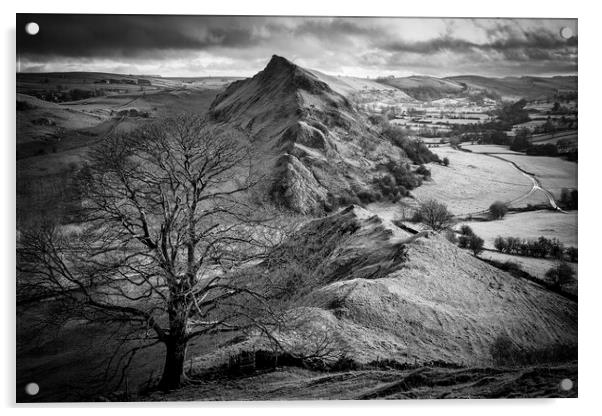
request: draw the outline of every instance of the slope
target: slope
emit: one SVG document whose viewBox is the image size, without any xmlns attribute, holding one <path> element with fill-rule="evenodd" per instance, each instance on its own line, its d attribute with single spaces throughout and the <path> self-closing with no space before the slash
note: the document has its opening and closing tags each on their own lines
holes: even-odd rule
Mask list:
<svg viewBox="0 0 602 416">
<path fill-rule="evenodd" d="M 351 206 L 330 216 L 309 222 L 295 239 L 300 251 L 318 244 L 327 247 L 321 259 L 312 258 L 311 265 L 294 283 L 301 292 L 310 276 L 317 276 L 309 293 L 303 295 L 291 310 L 294 316 L 305 316 L 305 323 L 301 330 L 284 331 L 277 335 L 281 343 L 296 352 L 311 351 L 315 348 L 314 342 L 328 343 L 335 349 L 360 362 L 369 362 L 378 359 L 391 359 L 412 364 L 440 361 L 468 366 L 492 365 L 490 349 L 499 336 L 508 336 L 519 349 L 526 351 L 541 351 L 557 345 L 572 346 L 577 345 L 577 304 L 528 281 L 518 279 L 487 264 L 439 236 L 425 233 L 411 236 L 390 223 L 357 206 Z M 232 351 L 250 348 L 248 343 L 254 340 L 232 347 Z M 271 266 L 266 269 L 273 275 L 278 271 Z M 333 230 L 346 230 L 338 236 Z"/>
<path fill-rule="evenodd" d="M 247 132 L 258 155 L 256 166 L 257 174 L 267 177 L 265 191 L 276 201 L 284 206 L 301 213 L 319 213 L 332 208 L 340 201 L 370 186 L 372 178 L 378 171 L 380 165 L 390 159 L 399 160 L 404 158 L 403 152 L 375 134 L 364 117 L 354 107 L 350 100 L 336 91 L 312 72 L 295 65 L 284 58 L 273 56 L 265 69 L 251 78 L 234 82 L 221 94 L 217 96 L 210 109 L 213 120 Z"/>
</svg>

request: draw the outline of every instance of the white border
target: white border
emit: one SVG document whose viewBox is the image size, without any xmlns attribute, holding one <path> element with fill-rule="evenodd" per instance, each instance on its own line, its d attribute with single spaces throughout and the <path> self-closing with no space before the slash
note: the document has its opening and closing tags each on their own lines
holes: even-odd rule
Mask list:
<svg viewBox="0 0 602 416">
<path fill-rule="evenodd" d="M 224 414 L 270 414 L 287 415 L 342 412 L 346 414 L 361 415 L 372 409 L 380 413 L 414 412 L 423 415 L 501 415 L 531 413 L 544 413 L 548 415 L 587 414 L 594 413 L 600 385 L 600 301 L 602 273 L 596 258 L 600 256 L 600 239 L 598 235 L 602 199 L 598 195 L 602 148 L 600 105 L 600 63 L 601 15 L 594 4 L 552 0 L 543 1 L 505 0 L 492 4 L 488 1 L 387 1 L 381 0 L 328 2 L 324 0 L 305 0 L 294 2 L 259 0 L 245 1 L 221 0 L 210 2 L 192 2 L 172 1 L 157 3 L 135 0 L 104 0 L 96 2 L 27 0 L 19 3 L 3 4 L 1 16 L 4 39 L 2 77 L 1 119 L 4 133 L 0 141 L 2 161 L 0 165 L 4 192 L 11 194 L 1 203 L 3 225 L 0 251 L 5 272 L 2 277 L 4 335 L 0 341 L 3 373 L 0 379 L 1 404 L 27 414 L 42 411 L 46 414 L 81 414 L 83 407 L 88 407 L 86 414 L 105 414 L 108 406 L 117 414 L 126 414 L 141 404 L 114 404 L 30 406 L 15 406 L 15 317 L 14 265 L 15 222 L 15 12 L 77 13 L 230 14 L 386 16 L 503 17 L 536 17 L 579 18 L 579 67 L 580 147 L 579 180 L 581 191 L 579 219 L 580 260 L 579 353 L 579 399 L 565 400 L 516 400 L 365 402 L 341 402 L 155 403 L 143 405 L 145 414 L 164 414 L 166 406 L 178 412 L 193 407 L 202 408 L 194 411 Z"/>
</svg>

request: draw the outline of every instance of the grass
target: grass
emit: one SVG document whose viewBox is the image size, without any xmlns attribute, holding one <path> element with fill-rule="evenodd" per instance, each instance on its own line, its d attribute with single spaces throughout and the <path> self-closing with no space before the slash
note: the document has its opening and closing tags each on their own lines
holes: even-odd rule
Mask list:
<svg viewBox="0 0 602 416">
<path fill-rule="evenodd" d="M 535 175 L 540 181 L 542 186 L 554 194 L 556 198 L 560 197 L 562 188 L 577 188 L 578 164 L 556 157 L 517 155 L 503 155 L 504 158 L 515 163 L 523 169 Z"/>
<path fill-rule="evenodd" d="M 436 199 L 446 204 L 454 215 L 464 215 L 488 209 L 492 202 L 499 200 L 506 202 L 517 198 L 529 192 L 532 186 L 531 181 L 508 163 L 483 155 L 455 150 L 449 147 L 439 147 L 430 149 L 442 158 L 449 157 L 450 165 L 446 167 L 433 164 L 428 165 L 432 173 L 432 179 L 413 191 L 413 195 L 419 200 Z"/>
<path fill-rule="evenodd" d="M 571 246 L 578 247 L 577 220 L 577 211 L 570 211 L 566 214 L 547 210 L 541 210 L 537 211 L 519 212 L 515 213 L 511 212 L 506 215 L 503 220 L 487 221 L 468 221 L 458 224 L 457 227 L 464 225 L 469 225 L 477 235 L 481 236 L 485 241 L 485 248 L 492 249 L 494 248 L 493 242 L 497 236 L 507 237 L 511 236 L 523 239 L 536 239 L 541 236 L 549 238 L 556 238 L 562 242 L 566 247 Z"/>
</svg>

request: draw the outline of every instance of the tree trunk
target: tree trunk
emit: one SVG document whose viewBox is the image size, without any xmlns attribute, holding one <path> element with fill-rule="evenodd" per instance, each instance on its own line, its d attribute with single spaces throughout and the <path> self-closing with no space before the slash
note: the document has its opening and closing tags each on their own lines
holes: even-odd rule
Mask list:
<svg viewBox="0 0 602 416">
<path fill-rule="evenodd" d="M 166 343 L 166 349 L 165 362 L 162 376 L 158 387 L 163 390 L 172 390 L 181 387 L 184 379 L 183 373 L 187 342 L 183 337 L 177 337 L 175 338 L 170 338 Z"/>
</svg>

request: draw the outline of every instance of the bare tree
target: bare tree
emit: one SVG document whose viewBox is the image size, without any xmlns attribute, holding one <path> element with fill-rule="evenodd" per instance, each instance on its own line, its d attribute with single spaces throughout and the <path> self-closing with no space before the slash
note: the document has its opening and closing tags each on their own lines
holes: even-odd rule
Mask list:
<svg viewBox="0 0 602 416">
<path fill-rule="evenodd" d="M 421 203 L 414 215 L 413 220 L 417 222 L 422 222 L 430 227 L 435 231 L 441 231 L 451 226 L 453 220 L 453 216 L 448 210 L 446 205 L 435 200 L 431 199 Z"/>
<path fill-rule="evenodd" d="M 152 124 L 132 134 L 109 137 L 92 152 L 90 165 L 82 173 L 82 188 L 86 221 L 80 230 L 73 232 L 49 225 L 24 233 L 19 244 L 18 269 L 30 286 L 57 297 L 69 305 L 70 313 L 80 313 L 92 320 L 101 319 L 105 322 L 128 322 L 132 337 L 144 343 L 128 351 L 125 363 L 129 364 L 135 352 L 152 345 L 164 344 L 166 353 L 160 388 L 170 389 L 179 387 L 184 379 L 183 367 L 188 343 L 196 337 L 217 332 L 256 328 L 268 331 L 270 307 L 266 299 L 270 289 L 245 276 L 244 268 L 263 256 L 279 239 L 267 222 L 265 212 L 249 202 L 248 194 L 256 183 L 251 173 L 250 156 L 243 137 L 208 125 L 198 116 L 181 116 Z"/>
</svg>

